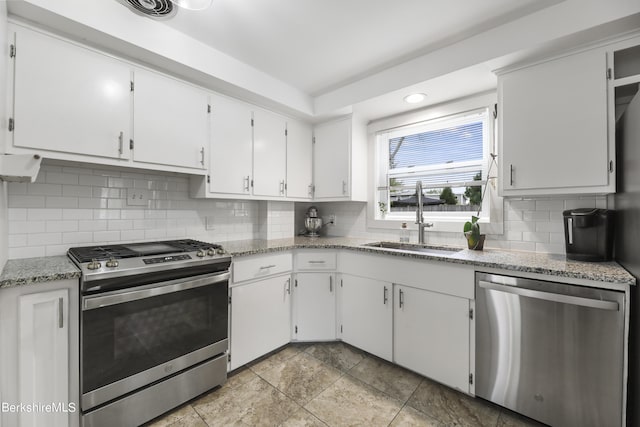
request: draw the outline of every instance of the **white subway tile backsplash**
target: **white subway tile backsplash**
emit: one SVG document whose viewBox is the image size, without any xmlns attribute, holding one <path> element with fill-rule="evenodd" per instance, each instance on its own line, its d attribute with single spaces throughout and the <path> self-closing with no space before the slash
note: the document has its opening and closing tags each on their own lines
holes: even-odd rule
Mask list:
<svg viewBox="0 0 640 427">
<path fill-rule="evenodd" d="M 45 232 L 46 228 L 46 221 L 10 221 L 8 229 L 9 235 L 14 234 L 24 234 L 41 233 Z"/>
<path fill-rule="evenodd" d="M 8 248 L 28 246 L 27 245 L 27 234 L 19 234 L 11 235 L 11 233 L 8 237 Z"/>
<path fill-rule="evenodd" d="M 62 196 L 62 185 L 58 184 L 49 184 L 36 182 L 27 184 L 27 192 L 29 195 L 40 196 Z"/>
<path fill-rule="evenodd" d="M 549 200 L 535 200 L 535 210 L 540 211 L 562 211 L 564 208 L 564 200 L 558 199 L 553 199 Z"/>
<path fill-rule="evenodd" d="M 8 253 L 8 259 L 26 258 L 37 257 L 42 257 L 46 254 L 45 250 L 45 246 L 26 246 L 24 247 L 9 248 Z"/>
<path fill-rule="evenodd" d="M 45 196 L 21 195 L 14 195 L 8 194 L 8 206 L 11 208 L 45 208 Z"/>
<path fill-rule="evenodd" d="M 87 220 L 93 218 L 93 209 L 62 209 L 62 219 L 67 220 Z"/>
<path fill-rule="evenodd" d="M 62 195 L 68 197 L 92 197 L 92 187 L 88 186 L 76 185 L 63 185 L 63 191 Z"/>
<path fill-rule="evenodd" d="M 79 232 L 73 232 L 63 233 L 62 240 L 63 238 L 63 243 L 68 244 L 89 244 L 93 243 L 93 232 L 89 231 L 81 231 Z"/>
<path fill-rule="evenodd" d="M 98 209 L 97 209 L 93 211 L 93 218 L 96 219 L 110 219 L 108 220 L 120 219 L 121 214 L 120 210 Z"/>
<path fill-rule="evenodd" d="M 70 173 L 47 171 L 45 177 L 45 182 L 52 184 L 64 184 L 73 185 L 79 183 L 79 178 L 77 174 Z"/>
<path fill-rule="evenodd" d="M 62 244 L 62 233 L 57 232 L 55 233 L 38 233 L 28 234 L 27 241 L 27 246 L 45 245 Z"/>
<path fill-rule="evenodd" d="M 79 208 L 79 199 L 76 197 L 56 197 L 46 196 L 46 208 Z"/>
<path fill-rule="evenodd" d="M 27 219 L 27 214 L 28 210 L 25 208 L 9 208 L 8 211 L 8 221 L 26 221 Z"/>
<path fill-rule="evenodd" d="M 548 211 L 524 211 L 522 219 L 525 221 L 548 221 L 550 217 L 550 215 Z"/>
<path fill-rule="evenodd" d="M 94 242 L 98 243 L 103 242 L 116 242 L 121 240 L 121 236 L 120 231 L 97 231 L 93 233 L 93 238 Z"/>
<path fill-rule="evenodd" d="M 36 221 L 41 220 L 62 220 L 62 209 L 53 208 L 51 209 L 42 209 L 32 208 L 27 210 L 27 219 Z"/>
<path fill-rule="evenodd" d="M 78 231 L 78 221 L 53 220 L 55 221 L 46 221 L 46 232 L 69 232 Z"/>
<path fill-rule="evenodd" d="M 522 240 L 526 242 L 537 242 L 548 243 L 549 241 L 549 233 L 547 232 L 523 232 L 522 235 Z"/>
<path fill-rule="evenodd" d="M 107 231 L 108 220 L 78 220 L 78 231 Z"/>
</svg>

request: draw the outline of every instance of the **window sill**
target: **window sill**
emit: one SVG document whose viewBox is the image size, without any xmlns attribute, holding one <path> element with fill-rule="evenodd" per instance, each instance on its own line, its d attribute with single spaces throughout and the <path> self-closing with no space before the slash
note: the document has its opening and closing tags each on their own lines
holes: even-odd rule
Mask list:
<svg viewBox="0 0 640 427">
<path fill-rule="evenodd" d="M 469 221 L 475 212 L 470 212 L 468 216 L 450 217 L 436 217 L 438 216 L 425 217 L 425 223 L 431 223 L 434 225 L 427 230 L 431 232 L 443 232 L 462 233 L 465 222 Z M 407 223 L 408 230 L 416 231 L 418 228 L 415 222 L 415 216 L 401 218 L 397 217 L 381 219 L 373 218 L 370 211 L 367 220 L 367 228 L 381 230 L 400 230 L 403 222 Z M 487 234 L 502 235 L 504 232 L 504 225 L 502 217 L 502 212 L 494 212 L 494 220 L 490 222 L 490 219 L 481 217 L 479 220 L 482 234 Z"/>
</svg>

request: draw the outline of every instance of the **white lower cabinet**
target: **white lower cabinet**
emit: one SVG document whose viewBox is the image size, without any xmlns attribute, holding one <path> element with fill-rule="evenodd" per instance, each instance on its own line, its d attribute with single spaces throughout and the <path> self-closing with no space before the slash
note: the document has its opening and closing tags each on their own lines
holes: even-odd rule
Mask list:
<svg viewBox="0 0 640 427">
<path fill-rule="evenodd" d="M 295 276 L 293 292 L 293 339 L 300 341 L 327 341 L 336 339 L 336 293 L 335 278 L 333 273 L 299 273 Z"/>
<path fill-rule="evenodd" d="M 285 274 L 245 284 L 234 285 L 230 290 L 231 298 L 231 324 L 230 369 L 235 369 L 283 345 L 289 343 L 291 327 L 291 274 Z"/>
<path fill-rule="evenodd" d="M 20 402 L 27 403 L 36 402 L 44 404 L 66 404 L 69 400 L 69 365 L 68 361 L 69 339 L 69 297 L 67 288 L 53 291 L 26 295 L 19 297 L 19 390 Z M 20 412 L 20 425 L 29 426 L 41 425 L 66 427 L 69 423 L 69 415 L 63 411 L 48 413 L 45 420 L 38 412 Z"/>
<path fill-rule="evenodd" d="M 424 290 L 402 285 L 394 285 L 393 344 L 394 362 L 420 374 L 467 393 L 470 389 L 470 303 L 469 299 Z"/>
<path fill-rule="evenodd" d="M 0 411 L 0 425 L 43 426 L 66 427 L 79 425 L 79 359 L 78 280 L 60 281 L 14 287 L 0 290 L 0 391 L 2 402 L 9 405 L 30 404 L 42 405 L 41 410 L 25 411 Z"/>
<path fill-rule="evenodd" d="M 392 283 L 345 274 L 341 274 L 339 278 L 340 288 L 339 286 L 340 325 L 339 329 L 342 341 L 382 358 L 391 361 L 393 352 L 393 318 Z"/>
</svg>

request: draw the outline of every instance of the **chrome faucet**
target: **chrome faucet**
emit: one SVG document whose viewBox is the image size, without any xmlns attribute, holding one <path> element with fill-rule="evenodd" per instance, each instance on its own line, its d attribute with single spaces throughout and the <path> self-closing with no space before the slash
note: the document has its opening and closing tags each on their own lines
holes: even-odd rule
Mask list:
<svg viewBox="0 0 640 427">
<path fill-rule="evenodd" d="M 422 182 L 417 180 L 416 185 L 417 202 L 416 217 L 416 223 L 418 226 L 418 243 L 424 244 L 424 236 L 425 228 L 429 228 L 433 227 L 433 223 L 425 223 L 423 215 L 423 207 Z"/>
</svg>

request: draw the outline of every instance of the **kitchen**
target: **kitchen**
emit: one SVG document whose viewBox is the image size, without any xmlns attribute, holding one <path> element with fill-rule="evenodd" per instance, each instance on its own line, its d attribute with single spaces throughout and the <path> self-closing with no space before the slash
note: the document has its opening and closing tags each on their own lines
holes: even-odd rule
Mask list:
<svg viewBox="0 0 640 427">
<path fill-rule="evenodd" d="M 374 360 L 387 361 L 464 396 L 473 396 L 552 425 L 638 425 L 635 277 L 640 273 L 631 237 L 636 231 L 634 113 L 638 107 L 640 5 L 633 2 L 528 1 L 518 6 L 499 0 L 474 8 L 410 2 L 389 15 L 388 5 L 304 5 L 283 1 L 260 5 L 215 0 L 207 11 L 182 10 L 162 20 L 139 14 L 122 1 L 22 0 L 2 3 L 1 36 L 7 51 L 0 64 L 4 103 L 2 175 L 0 264 L 4 265 L 0 294 L 2 357 L 0 401 L 12 404 L 62 402 L 78 410 L 49 414 L 47 425 L 138 425 L 153 419 L 216 387 L 257 368 L 252 364 L 280 348 L 313 350 L 299 343 L 346 343 Z M 538 352 L 520 355 L 520 364 L 486 346 L 482 307 L 494 307 L 481 295 L 498 295 L 498 285 L 526 292 L 554 283 L 543 291 L 579 303 L 572 315 L 584 322 L 586 300 L 607 302 L 598 336 L 612 340 L 598 350 L 579 338 L 590 329 L 573 324 L 574 341 L 557 331 L 565 355 L 584 350 L 589 356 L 572 359 L 583 371 L 545 367 Z M 615 263 L 567 261 L 570 240 L 580 241 L 583 217 L 563 217 L 563 211 L 616 209 Z M 534 365 L 540 377 L 559 376 L 578 388 L 559 394 L 530 390 L 527 403 L 517 394 Z M 182 356 L 158 350 L 156 367 L 125 352 L 124 343 L 133 347 L 186 348 Z M 465 149 L 456 151 L 448 138 L 433 139 L 434 155 L 415 154 L 422 134 L 428 139 L 457 129 Z M 2 410 L 0 425 L 36 425 L 43 413 Z M 469 228 L 486 234 L 483 251 L 467 249 L 463 226 L 475 214 L 481 218 Z M 500 369 L 492 373 L 496 389 L 484 389 L 495 360 L 521 374 L 520 385 Z M 192 330 L 172 333 L 169 315 L 178 306 Z M 332 422 L 312 410 L 314 399 L 293 400 L 326 424 L 358 423 L 345 417 Z M 389 18 L 407 23 L 401 35 L 379 34 Z M 179 292 L 121 300 L 123 294 L 171 288 Z M 152 322 L 142 320 L 146 300 L 160 301 Z M 515 321 L 526 323 L 528 295 L 512 296 L 523 314 Z M 509 343 L 512 353 L 528 347 L 518 331 Z M 321 237 L 297 236 L 313 222 Z M 413 105 L 402 99 L 414 92 L 427 96 Z M 574 380 L 582 372 L 594 373 L 591 384 Z M 369 246 L 376 242 L 398 243 L 403 236 L 408 246 Z M 444 187 L 455 194 L 452 203 L 444 202 Z M 98 255 L 81 253 L 89 248 L 105 250 Z M 561 401 L 574 412 L 556 408 Z M 301 30 L 300 22 L 318 22 Z M 197 274 L 207 283 L 187 279 Z M 422 311 L 409 310 L 419 300 Z M 428 14 L 436 6 L 443 16 Z"/>
</svg>

